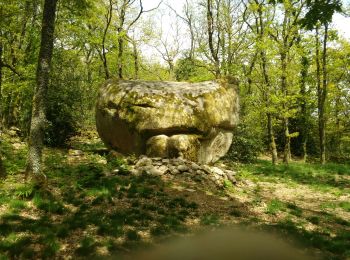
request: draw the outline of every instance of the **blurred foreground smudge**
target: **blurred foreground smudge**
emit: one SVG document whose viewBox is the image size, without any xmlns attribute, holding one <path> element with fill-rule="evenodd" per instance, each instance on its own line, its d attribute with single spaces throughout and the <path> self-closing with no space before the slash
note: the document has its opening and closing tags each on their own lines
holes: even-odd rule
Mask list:
<svg viewBox="0 0 350 260">
<path fill-rule="evenodd" d="M 262 232 L 257 232 L 249 231 L 238 228 L 230 228 L 226 230 L 212 231 L 206 231 L 191 237 L 174 240 L 167 243 L 154 249 L 137 254 L 127 259 L 148 260 L 164 260 L 162 259 L 173 260 L 177 259 L 186 260 L 210 260 L 217 259 L 224 260 L 228 259 L 243 260 L 254 260 L 258 259 L 275 260 L 299 260 L 314 259 L 292 246 L 273 235 Z"/>
</svg>

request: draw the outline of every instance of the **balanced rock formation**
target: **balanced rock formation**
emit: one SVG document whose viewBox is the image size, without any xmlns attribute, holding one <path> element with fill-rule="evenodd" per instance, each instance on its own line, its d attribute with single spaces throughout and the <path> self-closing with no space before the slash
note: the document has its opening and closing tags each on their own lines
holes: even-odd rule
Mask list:
<svg viewBox="0 0 350 260">
<path fill-rule="evenodd" d="M 108 147 L 124 154 L 133 154 L 138 155 L 145 154 L 151 157 L 173 158 L 182 157 L 188 160 L 205 164 L 214 162 L 227 153 L 232 141 L 232 130 L 238 122 L 238 96 L 236 92 L 236 86 L 225 81 L 220 82 L 210 81 L 198 83 L 171 82 L 131 81 L 111 79 L 105 82 L 100 89 L 96 110 L 96 121 L 97 129 L 101 138 Z"/>
</svg>

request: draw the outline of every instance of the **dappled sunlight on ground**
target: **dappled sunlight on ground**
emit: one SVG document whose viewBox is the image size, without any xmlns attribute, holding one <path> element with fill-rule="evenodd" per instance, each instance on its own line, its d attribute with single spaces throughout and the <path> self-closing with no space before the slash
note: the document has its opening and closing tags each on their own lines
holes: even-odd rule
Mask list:
<svg viewBox="0 0 350 260">
<path fill-rule="evenodd" d="M 0 184 L 0 256 L 12 258 L 79 258 L 114 255 L 128 255 L 138 249 L 149 248 L 172 237 L 189 235 L 204 228 L 214 229 L 235 224 L 276 233 L 288 240 L 292 240 L 308 251 L 324 258 L 345 259 L 350 256 L 350 231 L 349 166 L 333 164 L 323 166 L 310 164 L 292 163 L 288 166 L 281 165 L 273 166 L 267 161 L 261 160 L 254 164 L 232 164 L 233 168 L 238 171 L 238 182 L 236 186 L 227 187 L 219 190 L 206 183 L 190 183 L 180 178 L 167 181 L 162 178 L 144 175 L 136 176 L 125 174 L 128 167 L 122 159 L 111 159 L 96 135 L 92 133 L 86 138 L 76 137 L 68 149 L 46 149 L 44 158 L 45 162 L 45 171 L 49 181 L 47 190 L 41 190 L 24 183 L 23 174 L 25 162 L 26 146 L 22 144 L 14 146 L 7 139 L 1 144 L 6 156 L 5 165 L 9 173 L 8 178 Z M 118 173 L 112 171 L 118 167 L 123 170 Z"/>
</svg>

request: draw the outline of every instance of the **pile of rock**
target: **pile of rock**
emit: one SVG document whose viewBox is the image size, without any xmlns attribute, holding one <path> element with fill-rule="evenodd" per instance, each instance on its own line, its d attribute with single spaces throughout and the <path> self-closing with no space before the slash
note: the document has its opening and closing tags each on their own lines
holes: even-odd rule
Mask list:
<svg viewBox="0 0 350 260">
<path fill-rule="evenodd" d="M 155 176 L 162 176 L 170 178 L 177 176 L 181 176 L 192 179 L 196 181 L 200 181 L 207 180 L 213 182 L 217 186 L 222 187 L 229 182 L 235 185 L 236 181 L 235 177 L 236 173 L 230 169 L 227 169 L 227 166 L 223 164 L 219 167 L 215 166 L 204 165 L 200 165 L 194 162 L 181 158 L 163 159 L 165 158 L 152 158 L 144 156 L 140 156 L 139 158 L 133 161 L 130 165 L 130 170 L 131 174 L 138 175 L 143 174 L 143 173 Z"/>
</svg>

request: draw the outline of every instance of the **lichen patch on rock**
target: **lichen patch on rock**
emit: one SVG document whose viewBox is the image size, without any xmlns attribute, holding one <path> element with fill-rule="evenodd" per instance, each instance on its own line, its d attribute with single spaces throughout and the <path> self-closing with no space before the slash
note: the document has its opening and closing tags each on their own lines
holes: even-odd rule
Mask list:
<svg viewBox="0 0 350 260">
<path fill-rule="evenodd" d="M 188 160 L 206 164 L 215 162 L 227 152 L 232 142 L 232 131 L 238 122 L 238 96 L 236 92 L 236 86 L 227 83 L 212 81 L 197 83 L 175 82 L 158 82 L 114 80 L 107 80 L 100 90 L 96 108 L 96 121 L 97 129 L 101 138 L 108 147 L 125 154 L 134 154 L 139 155 L 144 154 L 166 158 L 171 158 L 181 156 Z"/>
</svg>

